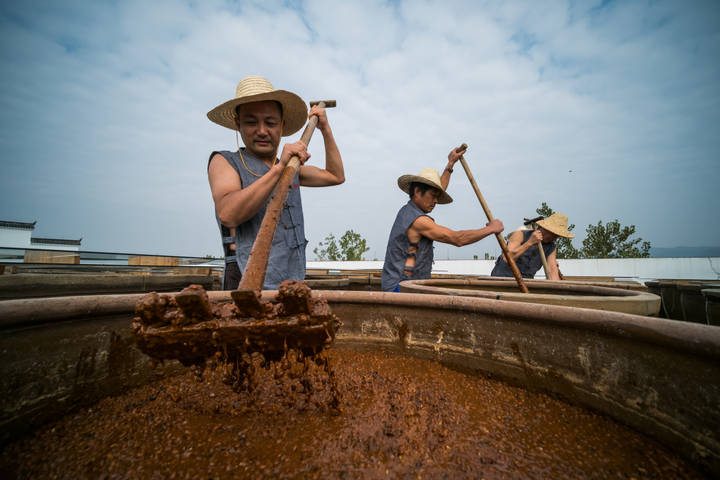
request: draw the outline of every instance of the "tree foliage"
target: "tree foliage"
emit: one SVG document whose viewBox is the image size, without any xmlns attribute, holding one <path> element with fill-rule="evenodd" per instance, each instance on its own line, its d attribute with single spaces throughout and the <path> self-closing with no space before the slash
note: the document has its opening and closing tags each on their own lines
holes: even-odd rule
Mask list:
<svg viewBox="0 0 720 480">
<path fill-rule="evenodd" d="M 366 252 L 370 249 L 367 245 L 366 240 L 358 233 L 356 233 L 352 230 L 347 230 L 340 239 L 340 248 L 343 256 L 343 260 L 349 261 L 356 260 L 364 260 L 363 255 Z"/>
<path fill-rule="evenodd" d="M 595 225 L 589 225 L 586 230 L 587 235 L 583 242 L 582 254 L 583 258 L 646 258 L 651 256 L 649 252 L 651 245 L 649 241 L 643 241 L 640 237 L 633 239 L 629 238 L 635 233 L 635 226 L 633 225 L 622 227 L 617 219 L 604 225 L 601 220 Z"/>
<path fill-rule="evenodd" d="M 557 248 L 556 255 L 557 259 L 567 259 L 580 258 L 580 251 L 573 246 L 570 238 L 559 237 L 556 241 Z M 536 212 L 546 218 L 555 213 L 544 201 L 540 208 L 536 209 Z M 573 224 L 568 224 L 568 231 L 572 231 L 576 226 Z"/>
<path fill-rule="evenodd" d="M 586 229 L 586 237 L 580 250 L 572 246 L 570 239 L 559 237 L 556 242 L 557 246 L 557 258 L 641 258 L 650 257 L 651 243 L 640 238 L 631 238 L 635 233 L 636 229 L 635 225 L 622 226 L 617 219 L 604 225 L 600 220 L 596 225 L 590 224 Z M 547 217 L 555 212 L 543 201 L 541 208 L 535 209 L 538 214 Z M 576 225 L 572 224 L 567 227 L 571 232 Z"/>
<path fill-rule="evenodd" d="M 320 261 L 345 261 L 364 260 L 363 254 L 369 250 L 366 240 L 360 234 L 348 229 L 337 242 L 332 232 L 312 251 Z"/>
<path fill-rule="evenodd" d="M 336 261 L 340 260 L 340 251 L 337 245 L 334 235 L 331 232 L 323 241 L 319 242 L 318 246 L 313 251 L 317 258 L 321 261 Z"/>
</svg>

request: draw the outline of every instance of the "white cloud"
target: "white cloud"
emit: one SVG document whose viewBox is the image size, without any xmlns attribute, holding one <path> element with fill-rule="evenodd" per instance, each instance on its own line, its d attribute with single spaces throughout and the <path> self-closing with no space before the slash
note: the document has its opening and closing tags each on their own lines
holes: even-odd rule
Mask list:
<svg viewBox="0 0 720 480">
<path fill-rule="evenodd" d="M 0 9 L 2 86 L 0 146 L 6 176 L 1 181 L 0 218 L 27 220 L 43 218 L 38 227 L 50 235 L 84 236 L 83 245 L 92 249 L 201 255 L 220 252 L 205 170 L 212 149 L 235 149 L 232 132 L 209 122 L 204 114 L 216 105 L 232 97 L 236 82 L 248 74 L 265 74 L 277 87 L 299 92 L 304 99 L 336 98 L 339 106 L 328 113 L 345 162 L 347 182 L 340 187 L 303 190 L 310 252 L 329 231 L 339 235 L 351 228 L 368 238 L 372 256 L 382 258 L 393 217 L 407 197 L 396 187 L 397 176 L 429 166 L 443 169 L 449 149 L 465 141 L 471 146 L 467 158 L 493 213 L 512 229 L 544 201 L 569 215 L 581 240 L 586 224 L 616 219 L 637 225 L 639 234 L 657 246 L 716 244 L 719 233 L 712 193 L 720 178 L 716 127 L 720 119 L 719 14 L 714 3 L 698 3 L 691 7 L 674 3 L 580 2 L 326 2 L 306 1 L 299 11 L 282 2 L 198 2 L 123 2 L 113 6 L 82 2 L 36 16 L 34 6 L 4 6 Z M 455 202 L 432 213 L 438 222 L 455 229 L 483 226 L 485 218 L 461 169 L 456 169 L 450 186 Z M 499 250 L 490 238 L 477 245 L 446 251 L 465 257 Z M 309 147 L 315 164 L 323 164 L 322 140 L 318 134 Z M 668 217 L 678 225 L 668 232 Z"/>
</svg>

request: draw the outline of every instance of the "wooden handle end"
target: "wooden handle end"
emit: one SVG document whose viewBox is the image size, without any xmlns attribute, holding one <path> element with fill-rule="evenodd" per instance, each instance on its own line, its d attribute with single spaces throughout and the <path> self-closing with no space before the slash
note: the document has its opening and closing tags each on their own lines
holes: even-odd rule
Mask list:
<svg viewBox="0 0 720 480">
<path fill-rule="evenodd" d="M 326 108 L 332 108 L 336 107 L 336 100 L 320 100 L 316 101 L 312 101 L 308 103 L 311 107 L 315 105 L 320 105 L 321 107 Z"/>
</svg>

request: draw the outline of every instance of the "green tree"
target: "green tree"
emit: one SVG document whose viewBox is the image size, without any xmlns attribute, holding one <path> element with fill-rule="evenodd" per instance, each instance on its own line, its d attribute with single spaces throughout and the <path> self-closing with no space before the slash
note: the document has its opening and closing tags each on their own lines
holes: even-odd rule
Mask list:
<svg viewBox="0 0 720 480">
<path fill-rule="evenodd" d="M 556 253 L 557 258 L 562 259 L 580 258 L 580 251 L 573 246 L 570 238 L 559 237 L 556 241 L 557 250 Z M 536 209 L 537 214 L 547 218 L 554 213 L 553 209 L 546 204 L 546 202 L 542 202 L 541 208 Z M 572 231 L 576 226 L 573 224 L 568 224 L 568 231 Z"/>
<path fill-rule="evenodd" d="M 349 230 L 344 233 L 339 242 L 343 260 L 348 261 L 356 261 L 363 260 L 363 254 L 369 250 L 366 240 L 358 233 L 356 233 L 352 230 Z"/>
<path fill-rule="evenodd" d="M 643 241 L 640 237 L 633 239 L 630 238 L 635 232 L 636 227 L 633 225 L 622 227 L 617 219 L 603 226 L 602 221 L 598 221 L 597 225 L 589 225 L 586 230 L 587 235 L 583 242 L 583 247 L 581 251 L 582 258 L 645 258 L 650 257 L 649 251 L 651 247 L 650 241 Z"/>
<path fill-rule="evenodd" d="M 317 258 L 321 261 L 335 261 L 340 260 L 340 252 L 334 236 L 331 232 L 323 241 L 319 242 L 318 246 L 313 251 Z"/>
<path fill-rule="evenodd" d="M 366 240 L 359 234 L 351 230 L 347 230 L 337 242 L 332 232 L 323 241 L 319 242 L 318 247 L 313 250 L 318 259 L 322 261 L 343 261 L 364 260 L 363 254 L 369 250 Z"/>
</svg>

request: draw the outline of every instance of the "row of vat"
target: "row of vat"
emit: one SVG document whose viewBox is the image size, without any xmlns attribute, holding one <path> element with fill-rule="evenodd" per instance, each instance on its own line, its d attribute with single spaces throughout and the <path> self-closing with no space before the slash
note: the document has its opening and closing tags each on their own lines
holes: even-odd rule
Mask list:
<svg viewBox="0 0 720 480">
<path fill-rule="evenodd" d="M 664 279 L 649 281 L 643 285 L 637 282 L 620 282 L 613 279 L 586 279 L 578 277 L 562 281 L 526 280 L 531 291 L 529 295 L 519 293 L 514 280 L 485 276 L 447 275 L 434 275 L 430 280 L 409 280 L 400 285 L 404 292 L 470 296 L 512 301 L 562 305 L 630 313 L 720 326 L 720 281 Z M 51 274 L 25 273 L 0 275 L 0 299 L 9 299 L 93 294 L 160 292 L 178 291 L 190 284 L 198 284 L 209 290 L 219 289 L 218 272 L 209 272 L 205 275 L 169 273 L 140 274 L 131 272 L 75 273 L 69 270 Z M 380 291 L 380 271 L 339 271 L 335 272 L 309 271 L 306 280 L 309 286 L 315 290 Z"/>
<path fill-rule="evenodd" d="M 696 280 L 680 280 L 669 279 L 649 281 L 645 282 L 649 292 L 661 297 L 661 308 L 659 316 L 670 319 L 698 323 L 705 323 L 709 325 L 720 325 L 720 281 Z"/>
<path fill-rule="evenodd" d="M 530 295 L 521 294 L 515 286 L 514 280 L 487 276 L 435 275 L 430 280 L 408 280 L 401 285 L 401 291 L 417 293 L 428 293 L 446 295 L 460 295 L 526 302 L 563 305 L 618 311 L 711 325 L 720 325 L 720 280 L 702 280 L 664 279 L 648 281 L 643 284 L 637 282 L 595 278 L 589 279 L 578 277 L 561 281 L 525 280 L 531 291 Z M 334 274 L 314 272 L 307 275 L 310 288 L 328 290 L 380 290 L 380 272 L 339 272 Z M 620 289 L 636 293 L 611 291 L 606 289 Z"/>
</svg>

